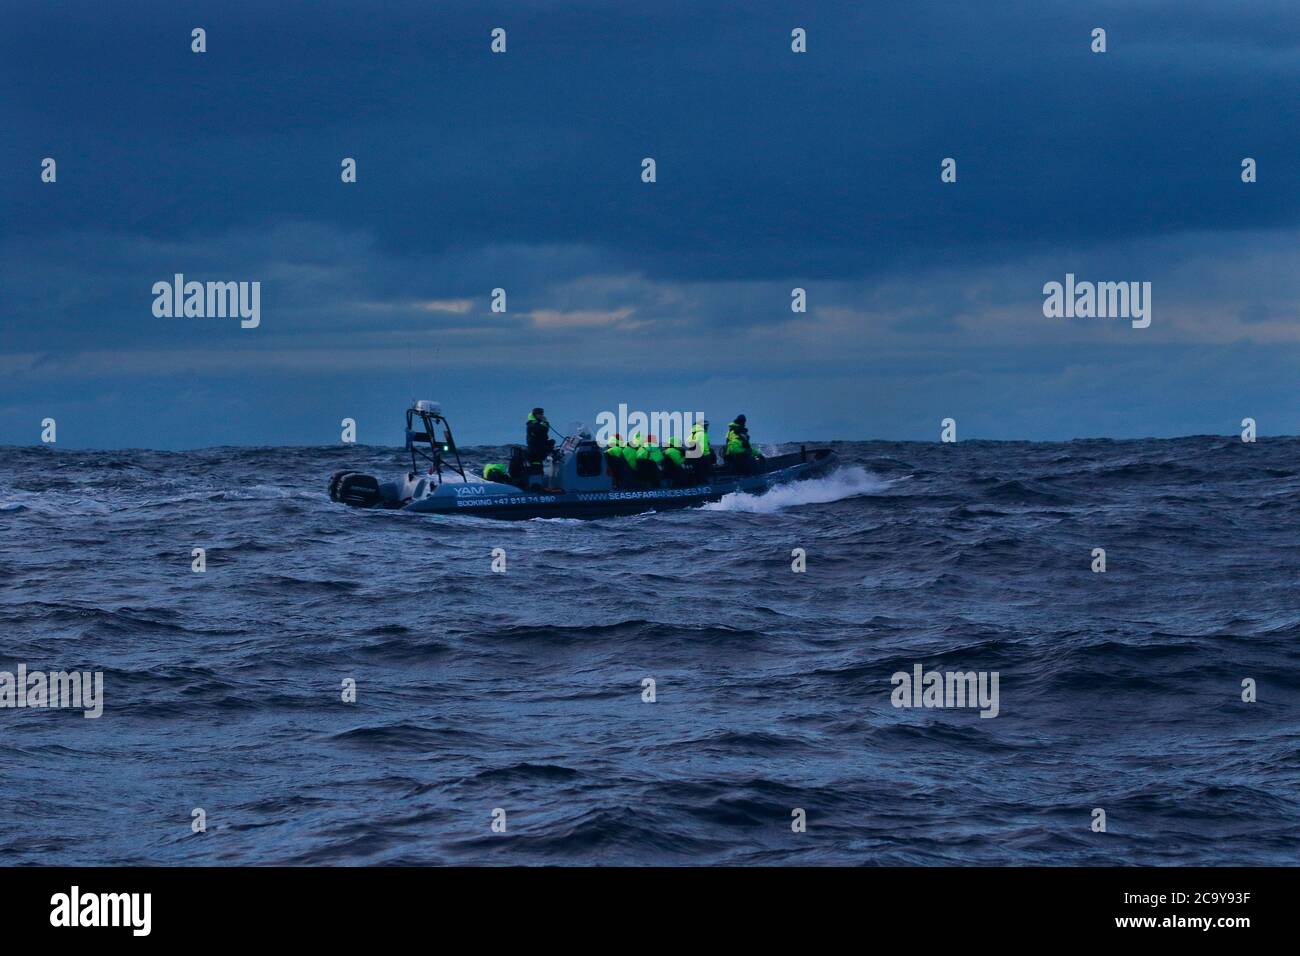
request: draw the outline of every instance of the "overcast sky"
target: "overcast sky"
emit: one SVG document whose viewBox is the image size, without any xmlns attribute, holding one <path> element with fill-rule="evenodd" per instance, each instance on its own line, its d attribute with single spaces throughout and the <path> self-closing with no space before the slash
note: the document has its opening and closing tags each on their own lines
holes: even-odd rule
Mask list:
<svg viewBox="0 0 1300 956">
<path fill-rule="evenodd" d="M 261 2 L 9 2 L 0 5 L 0 213 L 0 443 L 39 443 L 41 419 L 56 418 L 60 447 L 335 443 L 342 417 L 356 418 L 360 442 L 400 444 L 403 406 L 413 397 L 440 399 L 464 444 L 517 440 L 534 403 L 563 425 L 617 407 L 705 412 L 716 426 L 745 411 L 756 439 L 938 439 L 941 418 L 956 418 L 959 438 L 1133 437 L 1235 432 L 1249 415 L 1264 435 L 1300 432 L 1300 11 L 1294 2 L 839 2 L 797 3 Z M 261 282 L 261 326 L 250 330 L 229 319 L 154 317 L 152 285 L 180 271 L 187 279 Z M 1045 318 L 1042 286 L 1071 272 L 1081 280 L 1151 282 L 1151 327 L 1135 330 L 1127 320 Z M 492 28 L 507 30 L 507 53 L 489 51 Z M 792 28 L 807 29 L 807 54 L 791 52 Z M 357 159 L 357 183 L 340 181 L 342 158 Z M 942 158 L 957 160 L 957 183 L 940 182 Z M 207 30 L 207 53 L 191 53 L 192 28 Z M 1093 27 L 1106 28 L 1107 53 L 1091 53 Z M 1257 160 L 1258 182 L 1241 182 L 1242 158 Z M 790 311 L 793 287 L 807 289 L 807 312 Z M 57 182 L 41 183 L 42 158 L 57 160 Z M 641 182 L 643 157 L 657 160 L 657 183 Z M 507 313 L 489 310 L 495 287 L 507 290 Z"/>
</svg>

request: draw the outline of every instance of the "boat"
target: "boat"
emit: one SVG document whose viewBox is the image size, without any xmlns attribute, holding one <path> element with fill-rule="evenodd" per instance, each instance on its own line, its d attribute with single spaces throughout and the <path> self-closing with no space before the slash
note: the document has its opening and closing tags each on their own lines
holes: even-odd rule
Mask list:
<svg viewBox="0 0 1300 956">
<path fill-rule="evenodd" d="M 329 494 L 333 501 L 358 508 L 393 509 L 422 514 L 458 514 L 500 519 L 560 518 L 603 518 L 696 506 L 736 493 L 760 494 L 776 485 L 820 476 L 838 464 L 834 450 L 801 447 L 799 451 L 755 459 L 751 469 L 742 473 L 726 463 L 699 473 L 693 466 L 676 479 L 641 477 L 611 465 L 603 449 L 585 428 L 578 427 L 557 446 L 541 467 L 528 467 L 523 448 L 513 445 L 507 480 L 483 480 L 467 475 L 448 422 L 437 402 L 420 400 L 406 410 L 406 449 L 411 455 L 411 469 L 401 478 L 386 481 L 357 471 L 337 471 L 330 477 Z"/>
</svg>

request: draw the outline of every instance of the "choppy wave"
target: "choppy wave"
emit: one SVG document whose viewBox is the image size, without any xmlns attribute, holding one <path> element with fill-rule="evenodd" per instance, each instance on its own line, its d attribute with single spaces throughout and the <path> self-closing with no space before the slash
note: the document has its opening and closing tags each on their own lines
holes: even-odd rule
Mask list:
<svg viewBox="0 0 1300 956">
<path fill-rule="evenodd" d="M 399 449 L 364 447 L 89 452 L 9 447 L 0 458 L 0 666 L 104 671 L 104 715 L 0 708 L 0 727 L 12 772 L 0 775 L 0 860 L 11 863 L 495 863 L 1292 864 L 1299 831 L 1300 662 L 1300 439 L 1170 441 L 1034 443 L 836 443 L 844 467 L 825 477 L 687 510 L 596 521 L 497 521 L 354 511 L 328 502 L 325 482 L 340 467 L 396 476 L 408 466 Z M 893 707 L 893 674 L 925 669 L 1000 673 L 1000 712 Z M 467 466 L 504 459 L 502 448 L 469 449 Z M 210 833 L 196 838 L 188 828 L 193 807 L 206 809 Z M 1106 838 L 1090 831 L 1095 806 L 1107 809 Z M 792 809 L 807 811 L 808 833 L 791 832 Z M 507 835 L 490 831 L 495 807 L 507 812 Z M 1244 679 L 1256 683 L 1256 703 L 1241 700 Z M 495 548 L 506 553 L 505 573 L 492 570 Z"/>
</svg>

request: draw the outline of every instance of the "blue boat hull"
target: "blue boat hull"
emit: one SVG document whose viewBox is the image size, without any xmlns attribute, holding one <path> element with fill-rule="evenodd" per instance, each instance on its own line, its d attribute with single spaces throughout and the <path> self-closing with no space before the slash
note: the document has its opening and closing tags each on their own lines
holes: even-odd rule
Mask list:
<svg viewBox="0 0 1300 956">
<path fill-rule="evenodd" d="M 568 491 L 526 490 L 494 482 L 445 483 L 424 494 L 405 499 L 382 487 L 381 500 L 368 503 L 346 502 L 365 507 L 388 507 L 421 514 L 456 514 L 498 519 L 564 518 L 595 519 L 690 507 L 718 500 L 731 493 L 761 494 L 776 485 L 820 476 L 835 467 L 839 459 L 829 448 L 780 456 L 767 462 L 762 473 L 741 475 L 717 474 L 708 484 Z"/>
</svg>

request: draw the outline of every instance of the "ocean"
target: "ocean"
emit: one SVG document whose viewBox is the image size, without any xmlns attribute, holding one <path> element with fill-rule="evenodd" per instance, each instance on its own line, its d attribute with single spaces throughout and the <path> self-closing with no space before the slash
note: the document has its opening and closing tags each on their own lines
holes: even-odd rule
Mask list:
<svg viewBox="0 0 1300 956">
<path fill-rule="evenodd" d="M 103 715 L 39 707 L 0 709 L 0 864 L 667 864 L 1033 865 L 1295 864 L 1300 831 L 1300 439 L 1195 437 L 1176 440 L 954 443 L 834 442 L 842 466 L 827 477 L 693 509 L 606 520 L 498 521 L 353 510 L 327 500 L 328 475 L 343 466 L 391 477 L 407 468 L 401 450 L 362 446 L 94 452 L 8 446 L 0 457 L 0 670 L 103 672 Z M 899 707 L 896 674 L 997 673 L 997 716 L 972 706 Z M 474 448 L 471 462 L 504 460 L 501 448 Z"/>
</svg>

